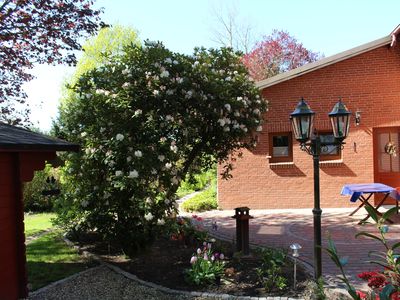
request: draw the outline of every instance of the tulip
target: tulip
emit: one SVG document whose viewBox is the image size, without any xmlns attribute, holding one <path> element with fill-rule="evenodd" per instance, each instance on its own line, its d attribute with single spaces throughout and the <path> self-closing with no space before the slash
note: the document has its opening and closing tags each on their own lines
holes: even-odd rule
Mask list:
<svg viewBox="0 0 400 300">
<path fill-rule="evenodd" d="M 190 262 L 190 264 L 192 264 L 196 263 L 197 259 L 197 257 L 196 256 L 192 256 Z"/>
</svg>

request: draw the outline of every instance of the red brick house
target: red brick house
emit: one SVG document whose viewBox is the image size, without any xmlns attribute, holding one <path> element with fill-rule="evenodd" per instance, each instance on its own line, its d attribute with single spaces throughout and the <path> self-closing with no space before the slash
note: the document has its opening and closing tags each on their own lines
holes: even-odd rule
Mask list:
<svg viewBox="0 0 400 300">
<path fill-rule="evenodd" d="M 278 209 L 293 208 L 313 208 L 313 161 L 311 156 L 300 150 L 299 144 L 293 137 L 289 116 L 303 96 L 315 113 L 314 126 L 320 135 L 327 139 L 331 138 L 332 130 L 328 115 L 340 97 L 353 114 L 350 127 L 350 132 L 343 150 L 335 151 L 321 156 L 320 169 L 321 208 L 355 206 L 345 197 L 339 196 L 343 184 L 380 182 L 395 187 L 400 186 L 400 164 L 399 155 L 385 153 L 385 146 L 390 140 L 399 150 L 400 131 L 400 24 L 390 35 L 366 44 L 256 83 L 262 91 L 262 95 L 269 103 L 269 109 L 264 116 L 263 131 L 259 133 L 257 147 L 251 151 L 244 151 L 243 157 L 234 163 L 233 178 L 229 180 L 218 179 L 218 196 L 219 206 L 224 209 L 245 206 L 252 208 Z M 356 112 L 359 120 L 356 125 Z"/>
</svg>

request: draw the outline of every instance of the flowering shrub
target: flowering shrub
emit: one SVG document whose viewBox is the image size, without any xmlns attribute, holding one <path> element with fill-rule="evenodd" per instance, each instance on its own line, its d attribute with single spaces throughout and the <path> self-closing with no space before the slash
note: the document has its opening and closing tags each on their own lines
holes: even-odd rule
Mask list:
<svg viewBox="0 0 400 300">
<path fill-rule="evenodd" d="M 147 42 L 145 46 L 132 45 L 127 47 L 120 53 L 107 56 L 108 60 L 103 66 L 83 74 L 72 88 L 71 98 L 61 107 L 59 120 L 55 128 L 55 134 L 81 145 L 83 151 L 68 155 L 64 175 L 67 184 L 64 202 L 59 213 L 59 223 L 71 229 L 95 229 L 107 239 L 119 241 L 126 253 L 147 246 L 166 220 L 176 212 L 175 193 L 182 179 L 194 168 L 210 166 L 217 161 L 225 163 L 225 177 L 229 177 L 229 171 L 232 167 L 226 158 L 230 153 L 254 145 L 250 134 L 262 128 L 262 114 L 266 108 L 266 102 L 261 99 L 258 90 L 248 78 L 246 68 L 241 64 L 239 55 L 228 49 L 212 50 L 196 49 L 193 55 L 189 56 L 171 52 L 160 43 Z"/>
<path fill-rule="evenodd" d="M 175 222 L 169 226 L 169 233 L 172 240 L 183 240 L 188 246 L 196 242 L 200 242 L 208 239 L 208 232 L 201 226 L 198 224 L 203 221 L 200 217 L 194 216 L 193 221 L 186 219 L 188 218 L 177 217 Z"/>
<path fill-rule="evenodd" d="M 344 267 L 347 261 L 340 258 L 335 245 L 329 238 L 327 251 L 330 257 L 340 269 L 342 274 L 340 278 L 346 285 L 349 293 L 353 299 L 364 299 L 373 300 L 377 299 L 382 300 L 400 300 L 400 261 L 398 258 L 400 257 L 400 253 L 396 252 L 400 246 L 400 242 L 390 246 L 385 236 L 389 230 L 389 226 L 385 224 L 386 220 L 394 213 L 396 212 L 397 208 L 395 207 L 389 210 L 379 218 L 375 210 L 365 205 L 365 208 L 375 222 L 379 233 L 378 235 L 363 231 L 358 233 L 355 237 L 363 236 L 377 240 L 383 245 L 386 251 L 372 251 L 369 255 L 379 258 L 370 262 L 378 265 L 384 269 L 381 271 L 365 272 L 358 274 L 358 277 L 368 282 L 368 286 L 373 290 L 367 293 L 356 291 L 352 285 L 349 282 L 344 272 Z"/>
<path fill-rule="evenodd" d="M 198 248 L 196 252 L 192 256 L 190 260 L 191 265 L 191 269 L 187 269 L 186 276 L 188 282 L 194 284 L 199 285 L 203 285 L 216 283 L 217 280 L 220 279 L 224 272 L 224 253 L 214 253 L 212 249 L 212 243 L 203 242 L 203 248 Z"/>
</svg>

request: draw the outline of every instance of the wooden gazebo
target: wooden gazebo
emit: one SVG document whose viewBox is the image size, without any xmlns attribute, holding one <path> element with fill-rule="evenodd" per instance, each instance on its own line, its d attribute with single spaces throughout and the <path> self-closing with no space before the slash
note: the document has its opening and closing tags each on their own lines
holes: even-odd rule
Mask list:
<svg viewBox="0 0 400 300">
<path fill-rule="evenodd" d="M 24 224 L 24 217 L 22 187 L 23 183 L 33 180 L 34 171 L 43 169 L 46 161 L 50 161 L 56 158 L 56 151 L 78 151 L 80 146 L 57 139 L 52 138 L 20 128 L 6 124 L 0 123 L 0 299 L 5 300 L 11 300 L 24 298 L 28 297 L 27 281 Z"/>
</svg>

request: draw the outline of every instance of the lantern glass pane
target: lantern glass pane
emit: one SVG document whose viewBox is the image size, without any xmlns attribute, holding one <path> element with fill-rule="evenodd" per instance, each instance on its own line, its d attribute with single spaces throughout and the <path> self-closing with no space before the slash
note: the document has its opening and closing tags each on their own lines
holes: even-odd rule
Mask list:
<svg viewBox="0 0 400 300">
<path fill-rule="evenodd" d="M 339 116 L 335 116 L 331 117 L 331 119 L 332 127 L 335 138 L 337 138 L 342 139 L 347 137 L 349 129 L 349 115 L 341 115 Z"/>
</svg>

